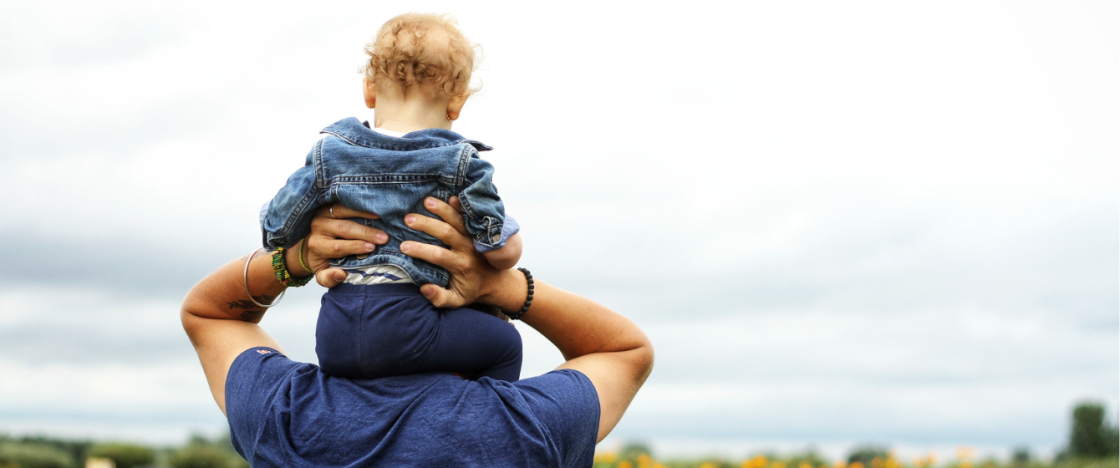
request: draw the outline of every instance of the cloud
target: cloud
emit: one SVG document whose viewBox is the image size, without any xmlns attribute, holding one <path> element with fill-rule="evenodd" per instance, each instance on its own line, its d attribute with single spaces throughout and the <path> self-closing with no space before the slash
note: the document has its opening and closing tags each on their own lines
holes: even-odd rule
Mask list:
<svg viewBox="0 0 1120 468">
<path fill-rule="evenodd" d="M 183 24 L 146 6 L 141 2 L 135 2 L 128 8 L 117 10 L 74 4 L 58 8 L 47 8 L 16 4 L 6 5 L 7 15 L 0 20 L 0 48 L 8 59 L 0 67 L 0 76 L 34 68 L 58 70 L 69 70 L 135 60 L 181 39 Z"/>
<path fill-rule="evenodd" d="M 0 231 L 0 242 L 21 246 L 11 251 L 6 261 L 9 266 L 0 276 L 6 283 L 23 287 L 37 286 L 40 292 L 44 286 L 67 292 L 75 285 L 100 293 L 115 293 L 144 298 L 181 299 L 191 287 L 207 274 L 232 258 L 222 250 L 200 245 L 177 245 L 173 242 L 161 243 L 155 239 L 106 238 L 98 237 L 37 235 L 10 230 Z"/>
<path fill-rule="evenodd" d="M 988 385 L 982 388 L 965 385 L 926 385 L 907 388 L 884 388 L 856 383 L 818 384 L 811 382 L 761 382 L 753 385 L 714 384 L 667 386 L 650 384 L 644 403 L 635 402 L 618 428 L 617 437 L 655 437 L 674 438 L 699 437 L 714 440 L 790 440 L 851 443 L 872 440 L 929 445 L 969 443 L 987 445 L 1031 444 L 1037 446 L 1049 446 L 1061 440 L 1067 416 L 1065 405 L 1054 406 L 1049 402 L 1078 393 L 1073 381 L 1032 388 L 1032 393 L 1025 393 L 1019 385 Z M 1040 409 L 1032 411 L 1023 411 L 1033 405 Z"/>
</svg>

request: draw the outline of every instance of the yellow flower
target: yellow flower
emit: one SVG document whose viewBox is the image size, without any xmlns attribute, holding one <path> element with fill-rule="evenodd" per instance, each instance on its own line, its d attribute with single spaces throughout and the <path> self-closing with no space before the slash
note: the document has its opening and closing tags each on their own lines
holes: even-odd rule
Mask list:
<svg viewBox="0 0 1120 468">
<path fill-rule="evenodd" d="M 616 460 L 616 455 L 612 452 L 604 452 L 600 453 L 597 453 L 594 458 L 594 463 L 612 463 Z"/>
<path fill-rule="evenodd" d="M 965 446 L 961 446 L 956 449 L 956 457 L 960 460 L 968 460 L 972 459 L 975 453 L 975 449 L 971 447 Z"/>
</svg>

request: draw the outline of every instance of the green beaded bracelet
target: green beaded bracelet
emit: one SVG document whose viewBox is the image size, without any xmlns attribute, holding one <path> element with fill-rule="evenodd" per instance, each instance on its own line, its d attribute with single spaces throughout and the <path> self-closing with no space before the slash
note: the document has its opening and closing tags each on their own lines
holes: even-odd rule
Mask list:
<svg viewBox="0 0 1120 468">
<path fill-rule="evenodd" d="M 279 282 L 290 287 L 300 287 L 306 285 L 314 275 L 310 275 L 300 278 L 296 278 L 291 275 L 287 268 L 284 256 L 285 248 L 281 247 L 272 254 L 272 264 L 273 270 Z"/>
</svg>

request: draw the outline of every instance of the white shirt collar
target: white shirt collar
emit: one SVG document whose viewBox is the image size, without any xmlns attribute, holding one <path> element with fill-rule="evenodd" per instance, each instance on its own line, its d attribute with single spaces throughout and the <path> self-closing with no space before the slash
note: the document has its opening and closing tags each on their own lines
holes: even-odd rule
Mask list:
<svg viewBox="0 0 1120 468">
<path fill-rule="evenodd" d="M 370 127 L 370 129 L 381 134 L 393 137 L 399 138 L 404 137 L 405 133 L 384 129 L 380 128 Z"/>
</svg>

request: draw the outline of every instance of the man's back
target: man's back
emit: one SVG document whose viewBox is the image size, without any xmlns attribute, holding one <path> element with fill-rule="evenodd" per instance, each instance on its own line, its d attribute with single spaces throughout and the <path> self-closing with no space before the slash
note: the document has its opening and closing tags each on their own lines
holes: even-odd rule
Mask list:
<svg viewBox="0 0 1120 468">
<path fill-rule="evenodd" d="M 599 421 L 599 399 L 591 382 L 579 371 L 561 370 L 511 384 L 487 378 L 470 382 L 450 374 L 432 373 L 367 380 L 354 380 L 328 377 L 314 365 L 295 362 L 269 348 L 253 348 L 242 353 L 230 368 L 226 388 L 226 405 L 235 448 L 255 466 L 573 466 L 591 466 Z"/>
</svg>

